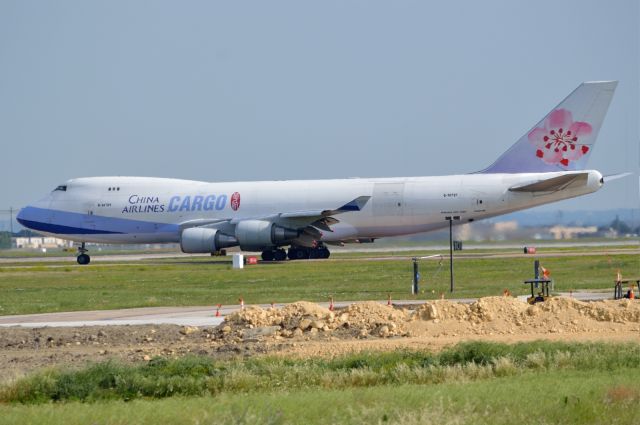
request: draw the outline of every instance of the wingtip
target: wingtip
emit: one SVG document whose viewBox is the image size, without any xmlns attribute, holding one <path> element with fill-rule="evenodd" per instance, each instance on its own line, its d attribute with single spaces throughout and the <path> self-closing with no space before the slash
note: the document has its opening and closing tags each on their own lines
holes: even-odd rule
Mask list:
<svg viewBox="0 0 640 425">
<path fill-rule="evenodd" d="M 601 81 L 587 81 L 582 83 L 585 85 L 598 85 L 603 87 L 607 87 L 612 89 L 616 88 L 619 82 L 618 80 L 603 80 Z"/>
<path fill-rule="evenodd" d="M 360 211 L 364 207 L 371 197 L 372 196 L 361 196 L 356 198 L 344 205 L 337 210 L 341 211 Z"/>
</svg>

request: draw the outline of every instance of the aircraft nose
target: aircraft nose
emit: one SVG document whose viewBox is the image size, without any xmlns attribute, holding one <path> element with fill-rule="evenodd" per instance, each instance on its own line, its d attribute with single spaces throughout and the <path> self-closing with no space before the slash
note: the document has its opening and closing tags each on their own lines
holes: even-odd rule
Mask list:
<svg viewBox="0 0 640 425">
<path fill-rule="evenodd" d="M 29 227 L 28 223 L 29 221 L 28 217 L 29 215 L 29 210 L 33 208 L 32 206 L 26 206 L 19 211 L 16 217 L 16 220 L 22 225 L 26 227 Z"/>
<path fill-rule="evenodd" d="M 24 207 L 17 213 L 16 219 L 22 226 L 36 230 L 38 223 L 46 221 L 48 217 L 48 210 L 50 199 L 50 194 L 48 196 Z"/>
</svg>

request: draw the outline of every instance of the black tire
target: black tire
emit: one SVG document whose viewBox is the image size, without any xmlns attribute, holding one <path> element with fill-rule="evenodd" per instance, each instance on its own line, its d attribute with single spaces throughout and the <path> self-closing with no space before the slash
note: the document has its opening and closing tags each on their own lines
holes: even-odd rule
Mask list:
<svg viewBox="0 0 640 425">
<path fill-rule="evenodd" d="M 267 261 L 273 261 L 274 259 L 274 251 L 270 250 L 266 250 L 262 252 L 261 256 L 262 260 Z"/>
<path fill-rule="evenodd" d="M 296 248 L 290 247 L 288 251 L 287 256 L 290 260 L 296 260 L 298 251 Z"/>
<path fill-rule="evenodd" d="M 274 257 L 275 261 L 285 261 L 287 257 L 286 254 L 286 253 L 283 249 L 279 249 L 274 251 Z"/>
<path fill-rule="evenodd" d="M 86 265 L 90 263 L 90 256 L 86 254 L 80 254 L 79 256 L 78 254 L 77 260 L 78 264 L 82 265 Z"/>
<path fill-rule="evenodd" d="M 296 255 L 296 259 L 300 260 L 305 259 L 309 259 L 309 250 L 307 249 L 301 248 L 303 249 L 297 249 Z"/>
<path fill-rule="evenodd" d="M 320 258 L 328 259 L 330 257 L 330 253 L 329 249 L 325 248 L 322 248 L 321 255 L 322 253 L 322 257 Z"/>
</svg>

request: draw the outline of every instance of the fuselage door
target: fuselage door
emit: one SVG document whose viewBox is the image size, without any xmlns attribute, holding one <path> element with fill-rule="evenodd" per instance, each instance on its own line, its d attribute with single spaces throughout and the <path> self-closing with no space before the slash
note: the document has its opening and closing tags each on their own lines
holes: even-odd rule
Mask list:
<svg viewBox="0 0 640 425">
<path fill-rule="evenodd" d="M 372 198 L 373 213 L 374 217 L 393 217 L 402 216 L 404 213 L 404 192 L 405 182 L 393 182 L 391 183 L 375 183 Z"/>
</svg>

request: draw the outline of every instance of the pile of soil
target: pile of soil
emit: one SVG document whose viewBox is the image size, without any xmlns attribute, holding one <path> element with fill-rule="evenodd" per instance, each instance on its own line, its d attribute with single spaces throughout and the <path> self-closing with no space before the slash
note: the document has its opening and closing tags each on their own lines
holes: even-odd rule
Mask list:
<svg viewBox="0 0 640 425">
<path fill-rule="evenodd" d="M 570 298 L 555 297 L 533 306 L 513 297 L 486 297 L 469 304 L 458 303 L 445 300 L 428 301 L 414 309 L 387 306 L 376 302 L 359 302 L 334 312 L 310 302 L 297 302 L 280 309 L 263 309 L 259 307 L 250 307 L 232 314 L 217 329 L 217 337 L 232 342 L 252 340 L 271 336 L 283 338 L 329 336 L 341 339 L 377 337 L 381 338 L 422 335 L 437 336 L 550 333 L 562 333 L 598 331 L 608 328 L 610 323 L 631 324 L 640 323 L 640 303 L 628 300 L 614 301 L 583 302 Z"/>
<path fill-rule="evenodd" d="M 426 322 L 412 326 L 420 333 L 453 332 L 469 335 L 511 334 L 597 332 L 609 329 L 615 332 L 615 328 L 611 328 L 610 323 L 630 325 L 640 323 L 640 303 L 630 300 L 583 302 L 571 298 L 553 297 L 542 303 L 530 305 L 523 301 L 510 297 L 486 297 L 468 305 L 441 300 L 427 302 L 417 309 L 414 320 Z"/>
<path fill-rule="evenodd" d="M 335 312 L 310 302 L 301 301 L 284 306 L 280 309 L 275 308 L 263 309 L 257 306 L 251 306 L 226 316 L 225 320 L 217 329 L 217 337 L 230 341 L 245 341 L 270 336 L 289 338 L 304 336 L 312 337 L 320 335 L 346 338 L 376 336 L 383 337 L 397 336 L 405 334 L 404 326 L 409 316 L 404 310 L 382 305 L 376 302 L 364 302 L 352 304 L 345 308 Z"/>
<path fill-rule="evenodd" d="M 207 355 L 219 358 L 256 355 L 266 353 L 300 357 L 331 356 L 365 350 L 394 350 L 403 348 L 436 350 L 466 340 L 480 339 L 504 342 L 527 341 L 539 339 L 570 341 L 606 340 L 637 341 L 640 334 L 640 300 L 581 302 L 571 298 L 556 297 L 533 306 L 513 297 L 487 297 L 470 304 L 439 300 L 412 306 L 389 306 L 375 302 L 359 302 L 333 311 L 313 303 L 299 302 L 276 308 L 263 309 L 252 305 L 227 316 L 222 324 L 216 327 L 203 327 L 164 325 L 142 325 L 60 328 L 0 328 L 0 383 L 41 367 L 57 365 L 77 367 L 87 363 L 114 358 L 132 362 L 147 361 L 155 356 L 178 357 L 194 354 Z"/>
</svg>

